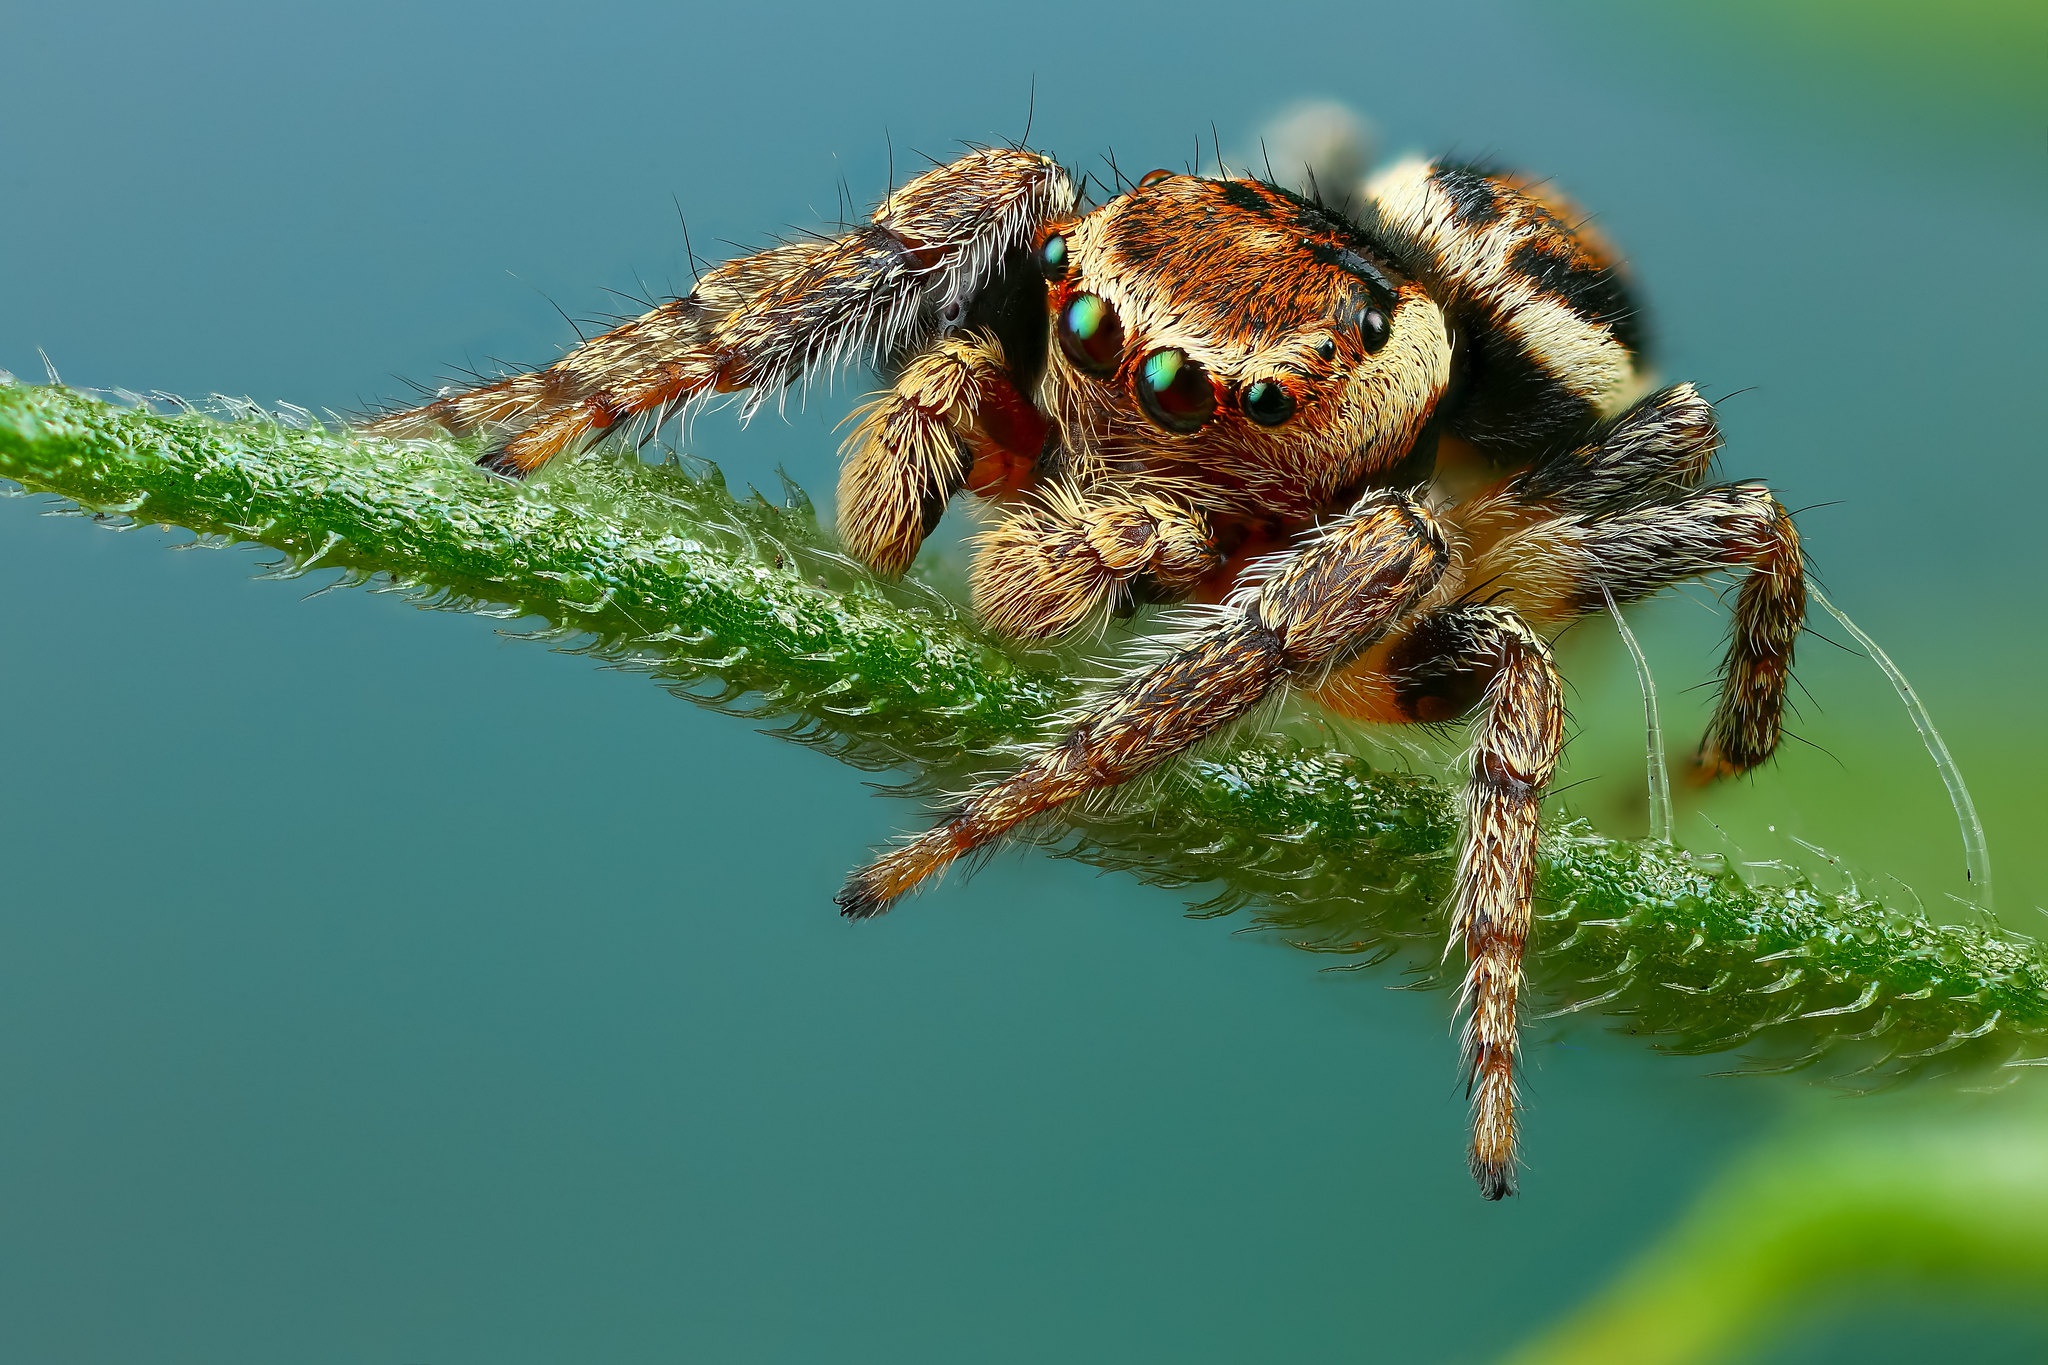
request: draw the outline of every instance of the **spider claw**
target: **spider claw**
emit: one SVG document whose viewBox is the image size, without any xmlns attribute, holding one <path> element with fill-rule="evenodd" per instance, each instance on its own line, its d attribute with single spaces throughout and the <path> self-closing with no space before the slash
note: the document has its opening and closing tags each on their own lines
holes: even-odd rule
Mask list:
<svg viewBox="0 0 2048 1365">
<path fill-rule="evenodd" d="M 488 449 L 477 457 L 474 463 L 487 472 L 517 482 L 523 482 L 528 470 L 513 457 L 505 446 L 499 445 Z"/>
<path fill-rule="evenodd" d="M 834 900 L 844 918 L 856 921 L 874 918 L 886 912 L 893 904 L 893 899 L 884 895 L 872 884 L 871 869 L 863 869 L 852 875 Z"/>
<path fill-rule="evenodd" d="M 1517 1190 L 1512 1160 L 1498 1162 L 1483 1160 L 1474 1152 L 1470 1164 L 1471 1172 L 1480 1189 L 1481 1196 L 1489 1202 L 1496 1202 L 1516 1194 Z"/>
</svg>

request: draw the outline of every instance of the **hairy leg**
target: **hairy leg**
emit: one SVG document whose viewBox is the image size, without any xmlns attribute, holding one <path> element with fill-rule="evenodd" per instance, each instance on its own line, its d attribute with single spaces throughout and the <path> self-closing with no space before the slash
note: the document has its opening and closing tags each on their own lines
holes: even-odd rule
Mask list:
<svg viewBox="0 0 2048 1365">
<path fill-rule="evenodd" d="M 1766 761 L 1780 742 L 1784 697 L 1805 608 L 1803 561 L 1796 529 L 1782 506 L 1758 484 L 1700 489 L 1720 441 L 1712 410 L 1690 385 L 1681 384 L 1650 395 L 1597 429 L 1587 442 L 1513 480 L 1490 514 L 1511 521 L 1517 509 L 1548 515 L 1501 540 L 1474 563 L 1468 582 L 1505 590 L 1504 599 L 1532 619 L 1554 620 L 1602 609 L 1602 584 L 1621 602 L 1638 600 L 1681 580 L 1729 568 L 1750 569 L 1737 598 L 1720 703 L 1701 746 L 1700 769 L 1708 777 L 1738 774 Z"/>
<path fill-rule="evenodd" d="M 1711 468 L 1721 440 L 1713 408 L 1687 383 L 1651 393 L 1618 415 L 1595 426 L 1579 444 L 1551 454 L 1533 466 L 1475 495 L 1464 491 L 1457 473 L 1439 496 L 1459 500 L 1453 515 L 1468 558 L 1487 574 L 1513 569 L 1509 563 L 1485 562 L 1499 542 L 1555 519 L 1587 520 L 1678 498 L 1697 488 Z"/>
<path fill-rule="evenodd" d="M 1021 823 L 1088 792 L 1120 784 L 1159 765 L 1250 710 L 1277 687 L 1291 681 L 1310 681 L 1376 638 L 1429 590 L 1449 557 L 1441 531 L 1420 507 L 1399 493 L 1375 492 L 1224 606 L 1210 631 L 1082 708 L 1062 737 L 1038 748 L 1015 774 L 972 791 L 945 821 L 854 874 L 837 900 L 849 918 L 872 917 L 964 854 L 995 841 Z"/>
<path fill-rule="evenodd" d="M 1151 580 L 1170 598 L 1182 598 L 1221 562 L 1205 516 L 1192 507 L 1153 494 L 1098 486 L 1085 492 L 1066 485 L 1053 485 L 1032 502 L 978 538 L 972 583 L 975 611 L 989 628 L 1016 639 L 1043 639 L 1066 633 L 1100 616 L 1141 577 Z"/>
<path fill-rule="evenodd" d="M 924 345 L 942 324 L 957 320 L 1009 252 L 1027 243 L 1038 225 L 1073 209 L 1073 186 L 1055 163 L 1034 153 L 995 147 L 979 150 L 915 178 L 884 201 L 868 225 L 837 239 L 790 244 L 721 265 L 703 277 L 694 291 L 577 347 L 552 367 L 510 377 L 369 423 L 368 429 L 390 435 L 417 434 L 437 428 L 463 434 L 487 430 L 501 437 L 478 463 L 517 477 L 594 435 L 643 414 L 666 414 L 713 393 L 752 390 L 755 405 L 813 368 L 887 356 Z"/>
<path fill-rule="evenodd" d="M 1721 443 L 1714 409 L 1691 384 L 1678 384 L 1648 395 L 1617 416 L 1599 425 L 1585 442 L 1538 464 L 1513 482 L 1508 493 L 1515 502 L 1578 515 L 1599 514 L 1646 502 L 1668 500 L 1702 484 Z"/>
<path fill-rule="evenodd" d="M 1478 710 L 1470 732 L 1470 773 L 1464 797 L 1463 839 L 1452 898 L 1452 938 L 1462 940 L 1469 964 L 1461 998 L 1468 1091 L 1474 1109 L 1470 1167 L 1487 1199 L 1514 1193 L 1517 1015 L 1534 888 L 1539 800 L 1555 769 L 1564 736 L 1561 685 L 1548 647 L 1518 614 L 1502 606 L 1452 605 L 1416 617 L 1319 687 L 1318 696 L 1336 709 L 1387 723 L 1444 723 Z"/>
<path fill-rule="evenodd" d="M 842 447 L 837 522 L 847 549 L 879 573 L 892 576 L 906 570 L 955 492 L 972 481 L 979 490 L 1008 482 L 1012 470 L 1029 470 L 1045 437 L 1044 422 L 1015 388 L 999 342 L 985 334 L 967 333 L 942 338 L 906 365 L 893 386 L 853 414 L 854 430 Z"/>
<path fill-rule="evenodd" d="M 1517 616 L 1497 608 L 1472 608 L 1457 615 L 1468 636 L 1461 642 L 1463 662 L 1490 676 L 1480 716 L 1473 727 L 1462 847 L 1453 897 L 1453 936 L 1463 939 L 1468 965 L 1460 1000 L 1466 1015 L 1463 1046 L 1474 1122 L 1469 1165 L 1486 1199 L 1512 1195 L 1515 1186 L 1517 1013 L 1533 901 L 1540 797 L 1554 771 L 1564 736 L 1561 686 L 1549 649 Z"/>
<path fill-rule="evenodd" d="M 1781 739 L 1784 700 L 1805 611 L 1805 581 L 1798 533 L 1785 509 L 1762 485 L 1738 484 L 1697 489 L 1678 497 L 1617 511 L 1546 519 L 1500 541 L 1473 563 L 1466 581 L 1534 621 L 1556 621 L 1604 609 L 1603 583 L 1619 603 L 1640 600 L 1680 581 L 1735 567 L 1749 570 L 1737 597 L 1720 701 L 1701 746 L 1700 764 L 1707 776 L 1737 775 L 1768 760 Z"/>
<path fill-rule="evenodd" d="M 1751 567 L 1737 597 L 1719 704 L 1701 744 L 1698 761 L 1704 777 L 1738 775 L 1768 760 L 1780 742 L 1785 694 L 1793 665 L 1796 640 L 1803 627 L 1806 605 L 1803 559 L 1798 534 L 1787 511 L 1764 493 L 1746 542 L 1739 547 Z"/>
</svg>

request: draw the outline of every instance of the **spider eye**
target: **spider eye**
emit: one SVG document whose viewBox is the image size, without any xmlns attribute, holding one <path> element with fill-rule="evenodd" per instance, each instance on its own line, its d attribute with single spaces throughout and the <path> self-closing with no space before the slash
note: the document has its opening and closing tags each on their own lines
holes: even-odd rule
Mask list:
<svg viewBox="0 0 2048 1365">
<path fill-rule="evenodd" d="M 1058 331 L 1062 350 L 1077 368 L 1098 376 L 1112 373 L 1120 361 L 1124 338 L 1120 318 L 1104 299 L 1090 293 L 1080 293 L 1073 296 L 1061 312 Z"/>
<path fill-rule="evenodd" d="M 1375 352 L 1386 342 L 1389 332 L 1389 326 L 1387 316 L 1378 307 L 1368 306 L 1357 311 L 1354 322 L 1368 353 Z"/>
<path fill-rule="evenodd" d="M 1170 177 L 1174 174 L 1169 170 L 1163 168 L 1153 170 L 1147 173 L 1137 182 L 1140 189 L 1148 188 Z"/>
<path fill-rule="evenodd" d="M 1336 344 L 1333 338 L 1325 336 L 1318 341 L 1315 348 L 1317 355 L 1325 361 L 1333 359 L 1336 353 Z"/>
<path fill-rule="evenodd" d="M 1295 400 L 1279 382 L 1272 380 L 1260 380 L 1247 387 L 1242 396 L 1241 405 L 1247 416 L 1262 426 L 1273 427 L 1283 424 L 1293 416 L 1296 410 Z"/>
<path fill-rule="evenodd" d="M 1153 420 L 1168 430 L 1184 433 L 1195 431 L 1213 415 L 1215 408 L 1214 388 L 1204 368 L 1177 348 L 1157 350 L 1146 356 L 1138 371 L 1136 386 L 1141 405 Z"/>
<path fill-rule="evenodd" d="M 1065 277 L 1068 266 L 1068 246 L 1064 235 L 1055 234 L 1048 237 L 1036 254 L 1037 267 L 1047 280 L 1054 282 Z"/>
</svg>

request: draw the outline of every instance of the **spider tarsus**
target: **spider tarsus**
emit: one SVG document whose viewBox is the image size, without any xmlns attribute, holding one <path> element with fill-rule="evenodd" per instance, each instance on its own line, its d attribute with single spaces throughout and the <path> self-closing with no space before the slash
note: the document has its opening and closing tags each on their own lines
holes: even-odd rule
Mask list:
<svg viewBox="0 0 2048 1365">
<path fill-rule="evenodd" d="M 951 820 L 896 848 L 852 874 L 835 900 L 846 919 L 870 919 L 889 910 L 897 901 L 942 872 L 953 861 L 982 842 Z"/>
<path fill-rule="evenodd" d="M 1478 1185 L 1482 1198 L 1490 1202 L 1496 1202 L 1518 1194 L 1512 1161 L 1500 1162 L 1484 1160 L 1475 1153 L 1470 1160 L 1471 1174 Z"/>
<path fill-rule="evenodd" d="M 1741 777 L 1765 761 L 1765 757 L 1751 757 L 1745 761 L 1742 757 L 1729 754 L 1724 748 L 1710 741 L 1694 757 L 1689 765 L 1688 778 L 1692 786 L 1703 787 Z"/>
<path fill-rule="evenodd" d="M 844 918 L 855 921 L 875 918 L 886 912 L 893 906 L 895 897 L 884 894 L 875 884 L 870 867 L 851 876 L 834 900 Z"/>
</svg>

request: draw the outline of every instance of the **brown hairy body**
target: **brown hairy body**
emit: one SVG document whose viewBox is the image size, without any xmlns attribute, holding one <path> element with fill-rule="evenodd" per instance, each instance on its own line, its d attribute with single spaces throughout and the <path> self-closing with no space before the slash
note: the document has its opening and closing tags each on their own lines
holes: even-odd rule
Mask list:
<svg viewBox="0 0 2048 1365">
<path fill-rule="evenodd" d="M 1517 1010 L 1531 916 L 1539 803 L 1563 745 L 1562 687 L 1543 631 L 1700 574 L 1745 568 L 1718 708 L 1699 755 L 1709 775 L 1745 772 L 1773 754 L 1806 594 L 1798 538 L 1788 515 L 1760 484 L 1706 484 L 1719 441 L 1712 408 L 1687 384 L 1649 392 L 1635 307 L 1608 251 L 1559 200 L 1502 171 L 1416 160 L 1386 169 L 1350 218 L 1258 180 L 1155 173 L 1090 210 L 1051 159 L 1016 147 L 979 149 L 911 180 L 847 236 L 773 249 L 717 267 L 692 292 L 577 348 L 554 366 L 459 392 L 370 424 L 393 436 L 439 429 L 491 436 L 482 465 L 517 478 L 625 423 L 646 430 L 723 392 L 756 406 L 820 367 L 872 362 L 889 384 L 856 414 L 843 453 L 838 520 L 847 548 L 881 574 L 901 574 L 956 494 L 985 498 L 1000 516 L 977 540 L 973 601 L 990 628 L 1024 640 L 1070 635 L 1145 600 L 1202 604 L 1165 652 L 1084 703 L 1010 775 L 966 793 L 946 819 L 854 874 L 838 898 L 846 915 L 865 918 L 1036 816 L 1154 769 L 1291 687 L 1356 718 L 1394 725 L 1473 719 L 1463 841 L 1450 914 L 1469 963 L 1461 1000 L 1473 1120 L 1470 1168 L 1487 1198 L 1514 1192 Z"/>
</svg>

